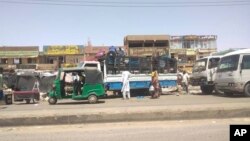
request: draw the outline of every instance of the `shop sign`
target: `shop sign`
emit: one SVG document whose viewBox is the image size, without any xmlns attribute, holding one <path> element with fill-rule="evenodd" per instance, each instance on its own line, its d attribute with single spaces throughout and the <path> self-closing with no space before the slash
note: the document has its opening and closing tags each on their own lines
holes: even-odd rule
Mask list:
<svg viewBox="0 0 250 141">
<path fill-rule="evenodd" d="M 193 49 L 187 49 L 186 52 L 187 55 L 196 55 L 196 51 Z"/>
<path fill-rule="evenodd" d="M 182 38 L 182 36 L 171 36 L 170 39 L 173 40 L 181 40 Z"/>
<path fill-rule="evenodd" d="M 60 45 L 56 45 L 52 46 L 45 46 L 43 47 L 44 51 L 44 54 L 51 55 L 60 55 L 75 54 L 82 54 L 83 52 L 83 45 L 68 45 L 64 46 Z"/>
<path fill-rule="evenodd" d="M 182 54 L 186 54 L 186 49 L 170 49 L 170 53 L 175 53 Z"/>
<path fill-rule="evenodd" d="M 216 39 L 218 37 L 215 35 L 202 35 L 204 36 L 199 36 L 199 39 Z"/>
<path fill-rule="evenodd" d="M 195 40 L 199 38 L 195 35 L 188 35 L 183 37 L 185 38 L 183 39 L 188 40 Z"/>
</svg>

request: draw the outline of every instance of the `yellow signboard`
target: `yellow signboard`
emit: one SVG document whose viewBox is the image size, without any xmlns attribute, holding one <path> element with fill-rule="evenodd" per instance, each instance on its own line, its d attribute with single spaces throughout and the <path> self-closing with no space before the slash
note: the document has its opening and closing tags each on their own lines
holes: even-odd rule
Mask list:
<svg viewBox="0 0 250 141">
<path fill-rule="evenodd" d="M 196 55 L 196 51 L 193 49 L 187 49 L 186 51 L 186 55 Z"/>
<path fill-rule="evenodd" d="M 53 46 L 44 46 L 44 54 L 51 55 L 60 55 L 75 54 L 81 54 L 83 49 L 83 46 L 81 45 L 71 45 L 63 46 L 59 45 L 55 45 Z"/>
</svg>

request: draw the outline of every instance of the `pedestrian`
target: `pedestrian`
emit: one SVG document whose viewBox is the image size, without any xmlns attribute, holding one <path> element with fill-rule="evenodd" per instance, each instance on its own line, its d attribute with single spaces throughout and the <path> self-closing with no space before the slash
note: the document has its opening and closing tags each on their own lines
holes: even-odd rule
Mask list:
<svg viewBox="0 0 250 141">
<path fill-rule="evenodd" d="M 153 85 L 154 89 L 154 90 L 151 95 L 151 97 L 152 99 L 159 98 L 161 94 L 159 81 L 158 78 L 158 72 L 155 66 L 153 69 L 153 72 L 151 74 L 151 85 Z"/>
<path fill-rule="evenodd" d="M 39 81 L 36 79 L 34 83 L 33 90 L 36 91 L 40 92 L 39 85 Z"/>
<path fill-rule="evenodd" d="M 182 88 L 183 90 L 182 86 L 183 74 L 182 70 L 178 70 L 177 77 L 177 86 L 178 92 L 177 96 L 179 96 L 179 94 L 182 94 Z"/>
<path fill-rule="evenodd" d="M 182 84 L 183 90 L 187 93 L 185 94 L 189 94 L 189 88 L 188 90 L 189 80 L 189 75 L 188 74 L 184 69 L 183 73 Z"/>
<path fill-rule="evenodd" d="M 131 76 L 130 72 L 128 71 L 123 71 L 122 74 L 122 87 L 121 91 L 123 95 L 123 99 L 125 100 L 127 96 L 128 99 L 130 99 L 130 87 L 129 80 Z"/>
</svg>

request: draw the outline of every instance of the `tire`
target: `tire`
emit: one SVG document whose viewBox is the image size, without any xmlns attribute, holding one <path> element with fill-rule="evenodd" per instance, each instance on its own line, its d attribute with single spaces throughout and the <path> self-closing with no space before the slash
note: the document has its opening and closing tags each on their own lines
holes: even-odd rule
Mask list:
<svg viewBox="0 0 250 141">
<path fill-rule="evenodd" d="M 214 87 L 212 86 L 200 86 L 201 90 L 203 94 L 212 94 L 212 93 L 214 89 Z"/>
<path fill-rule="evenodd" d="M 25 99 L 26 103 L 26 104 L 30 104 L 31 99 Z"/>
<path fill-rule="evenodd" d="M 214 86 L 215 94 L 218 95 L 222 95 L 223 93 L 223 92 L 219 90 L 215 87 Z"/>
<path fill-rule="evenodd" d="M 234 93 L 230 92 L 225 92 L 223 93 L 227 96 L 233 96 Z"/>
<path fill-rule="evenodd" d="M 95 94 L 91 94 L 88 98 L 88 102 L 91 104 L 93 104 L 97 103 L 98 99 L 96 95 Z"/>
<path fill-rule="evenodd" d="M 48 101 L 49 104 L 51 105 L 55 105 L 57 102 L 57 98 L 53 97 L 50 97 Z"/>
<path fill-rule="evenodd" d="M 248 97 L 250 97 L 250 83 L 246 84 L 246 85 L 244 89 L 244 95 Z"/>
</svg>

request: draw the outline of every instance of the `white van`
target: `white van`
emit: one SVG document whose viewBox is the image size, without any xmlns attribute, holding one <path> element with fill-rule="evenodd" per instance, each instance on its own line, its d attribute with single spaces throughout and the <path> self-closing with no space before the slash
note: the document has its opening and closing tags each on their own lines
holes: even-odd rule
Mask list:
<svg viewBox="0 0 250 141">
<path fill-rule="evenodd" d="M 228 95 L 231 95 L 235 93 L 242 93 L 246 95 L 246 96 L 250 96 L 250 49 L 243 49 L 237 51 L 231 52 L 223 56 L 220 61 L 218 66 L 216 75 L 215 79 L 215 83 L 216 89 L 217 89 L 223 92 Z"/>
</svg>

